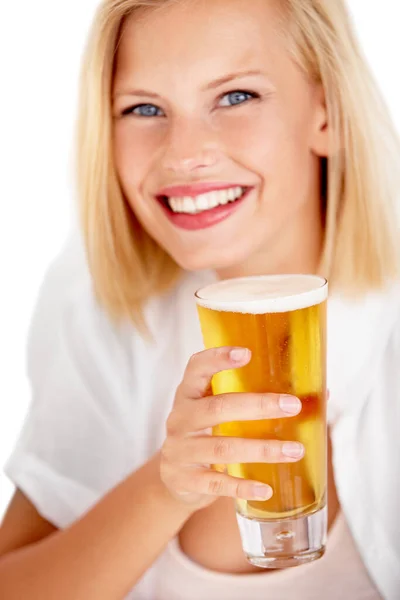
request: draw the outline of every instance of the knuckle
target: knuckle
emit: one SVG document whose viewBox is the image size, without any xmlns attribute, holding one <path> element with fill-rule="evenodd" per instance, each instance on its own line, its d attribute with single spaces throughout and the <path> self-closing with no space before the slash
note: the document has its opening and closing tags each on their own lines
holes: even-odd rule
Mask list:
<svg viewBox="0 0 400 600">
<path fill-rule="evenodd" d="M 188 362 L 184 377 L 183 383 L 186 387 L 190 379 L 193 384 L 193 380 L 198 383 L 201 387 L 209 389 L 210 379 L 210 375 L 208 372 L 207 365 L 205 362 L 201 352 L 195 354 L 191 356 Z"/>
<path fill-rule="evenodd" d="M 259 407 L 258 405 L 258 407 L 261 415 L 264 415 L 269 412 L 271 405 L 271 400 L 269 395 L 267 394 L 260 394 L 258 398 Z"/>
<path fill-rule="evenodd" d="M 213 446 L 213 455 L 217 462 L 228 459 L 232 457 L 233 449 L 232 444 L 229 440 L 225 439 L 218 439 Z"/>
<path fill-rule="evenodd" d="M 213 478 L 209 480 L 208 485 L 208 494 L 211 495 L 219 496 L 223 495 L 224 489 L 224 484 L 222 480 L 218 478 Z"/>
<path fill-rule="evenodd" d="M 235 491 L 234 496 L 238 498 L 246 498 L 247 496 L 247 483 L 239 480 L 235 485 Z"/>
<path fill-rule="evenodd" d="M 274 444 L 273 444 L 269 441 L 263 441 L 260 447 L 260 454 L 262 459 L 265 460 L 269 460 L 274 457 Z"/>
<path fill-rule="evenodd" d="M 183 491 L 183 487 L 181 479 L 179 475 L 179 474 L 174 471 L 170 470 L 171 471 L 166 471 L 164 477 L 164 481 L 167 485 L 170 490 L 174 490 L 175 492 L 179 492 Z"/>
<path fill-rule="evenodd" d="M 213 417 L 217 417 L 224 413 L 226 406 L 226 397 L 223 395 L 218 395 L 216 396 L 210 396 L 207 401 L 206 410 L 207 414 Z"/>
<path fill-rule="evenodd" d="M 190 356 L 190 357 L 188 361 L 188 365 L 189 369 L 193 368 L 198 362 L 200 358 L 202 353 L 201 352 L 197 352 Z"/>
<path fill-rule="evenodd" d="M 175 472 L 172 466 L 168 463 L 161 460 L 160 467 L 160 476 L 162 481 L 166 484 L 168 484 L 169 487 L 175 483 L 176 477 Z"/>
<path fill-rule="evenodd" d="M 230 347 L 220 346 L 221 347 L 216 347 L 209 350 L 209 356 L 211 361 L 217 364 L 221 368 L 225 368 L 230 365 L 229 355 L 230 351 Z"/>
<path fill-rule="evenodd" d="M 174 403 L 175 402 L 176 403 L 184 397 L 184 381 L 181 381 L 176 390 L 175 399 Z"/>
<path fill-rule="evenodd" d="M 221 347 L 215 347 L 217 348 L 212 348 L 210 351 L 210 357 L 213 359 L 220 359 L 220 358 L 225 356 L 226 351 L 225 348 Z"/>
<path fill-rule="evenodd" d="M 163 462 L 167 462 L 169 463 L 174 462 L 174 459 L 176 455 L 174 444 L 169 440 L 167 439 L 164 443 L 161 449 L 161 457 Z"/>
<path fill-rule="evenodd" d="M 167 436 L 173 436 L 177 434 L 180 428 L 180 420 L 175 410 L 173 410 L 168 417 L 166 422 L 166 426 Z"/>
</svg>

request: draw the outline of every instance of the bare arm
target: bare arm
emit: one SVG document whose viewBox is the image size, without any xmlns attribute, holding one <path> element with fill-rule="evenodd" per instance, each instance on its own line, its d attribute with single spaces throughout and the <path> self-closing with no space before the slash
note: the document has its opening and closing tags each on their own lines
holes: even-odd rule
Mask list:
<svg viewBox="0 0 400 600">
<path fill-rule="evenodd" d="M 6 554 L 24 547 L 39 541 L 52 534 L 57 530 L 53 525 L 41 517 L 33 505 L 20 490 L 17 490 L 9 506 L 0 528 L 0 558 Z"/>
<path fill-rule="evenodd" d="M 115 600 L 124 598 L 142 575 L 156 559 L 170 539 L 176 535 L 192 511 L 171 496 L 159 478 L 159 457 L 158 455 L 106 496 L 87 514 L 65 531 L 58 531 L 40 517 L 29 503 L 19 495 L 15 497 L 13 510 L 9 512 L 0 531 L 0 587 L 2 599 L 7 600 L 26 598 L 33 600 L 86 600 L 91 597 L 100 600 Z M 12 532 L 12 523 L 17 515 L 22 521 L 18 527 L 19 533 Z"/>
<path fill-rule="evenodd" d="M 301 403 L 296 399 L 274 394 L 228 394 L 221 396 L 207 396 L 212 376 L 219 371 L 242 366 L 250 361 L 250 353 L 241 351 L 239 357 L 229 347 L 205 351 L 192 357 L 176 394 L 174 406 L 167 423 L 167 436 L 161 452 L 107 495 L 90 511 L 68 529 L 58 532 L 38 516 L 34 508 L 23 500 L 22 523 L 17 534 L 11 530 L 18 506 L 14 505 L 0 532 L 0 587 L 2 600 L 19 600 L 24 597 L 33 600 L 86 600 L 116 600 L 124 598 L 193 513 L 215 501 L 218 496 L 259 500 L 268 499 L 274 493 L 268 484 L 235 478 L 206 467 L 213 463 L 267 462 L 293 462 L 299 459 L 285 453 L 284 443 L 277 440 L 222 438 L 203 433 L 212 426 L 232 421 L 291 417 L 301 411 Z"/>
</svg>

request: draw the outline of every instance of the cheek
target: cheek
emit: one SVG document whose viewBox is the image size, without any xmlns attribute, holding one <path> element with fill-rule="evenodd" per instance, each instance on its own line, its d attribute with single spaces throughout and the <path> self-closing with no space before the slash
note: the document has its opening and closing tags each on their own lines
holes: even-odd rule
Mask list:
<svg viewBox="0 0 400 600">
<path fill-rule="evenodd" d="M 271 110 L 257 118 L 253 115 L 236 120 L 224 125 L 224 139 L 225 147 L 230 149 L 231 154 L 237 162 L 258 175 L 272 193 L 286 192 L 302 185 L 307 185 L 310 160 L 306 127 L 301 119 L 294 119 L 278 110 Z"/>
<path fill-rule="evenodd" d="M 122 121 L 116 125 L 114 132 L 114 158 L 117 171 L 122 187 L 129 201 L 132 203 L 138 202 L 142 191 L 142 187 L 153 167 L 156 160 L 157 152 L 161 146 L 160 132 L 150 131 L 149 127 L 145 132 L 143 128 L 133 127 L 128 123 Z"/>
<path fill-rule="evenodd" d="M 252 115 L 226 123 L 221 128 L 224 132 L 224 145 L 237 159 L 262 175 L 264 173 L 276 173 L 276 168 L 289 162 L 293 168 L 299 163 L 301 155 L 306 156 L 307 152 L 307 145 L 305 139 L 304 129 L 300 123 L 292 123 L 277 111 L 269 111 L 266 115 L 259 115 L 259 117 Z"/>
</svg>

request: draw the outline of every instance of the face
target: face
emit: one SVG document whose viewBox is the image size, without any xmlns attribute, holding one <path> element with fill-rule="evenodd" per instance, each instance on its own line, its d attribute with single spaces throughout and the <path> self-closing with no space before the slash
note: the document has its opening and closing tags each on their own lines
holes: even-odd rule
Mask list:
<svg viewBox="0 0 400 600">
<path fill-rule="evenodd" d="M 315 260 L 320 248 L 321 228 L 319 181 L 320 156 L 326 155 L 327 135 L 326 116 L 321 89 L 309 80 L 289 55 L 285 39 L 279 29 L 274 0 L 182 0 L 137 13 L 126 21 L 117 57 L 113 90 L 114 150 L 117 172 L 126 198 L 143 227 L 182 267 L 189 270 L 212 269 L 229 276 L 296 269 L 296 261 Z M 302 264 L 300 270 L 311 269 Z"/>
</svg>

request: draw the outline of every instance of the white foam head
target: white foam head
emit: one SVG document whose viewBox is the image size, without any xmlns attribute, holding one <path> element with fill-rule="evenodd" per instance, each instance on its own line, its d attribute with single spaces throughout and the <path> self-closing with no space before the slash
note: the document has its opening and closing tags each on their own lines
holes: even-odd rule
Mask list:
<svg viewBox="0 0 400 600">
<path fill-rule="evenodd" d="M 249 314 L 276 313 L 293 311 L 319 304 L 327 299 L 328 291 L 328 284 L 324 278 L 312 275 L 269 275 L 257 277 L 249 277 L 226 280 L 215 283 L 201 289 L 196 294 L 196 300 L 199 306 L 219 311 L 234 312 Z"/>
</svg>

